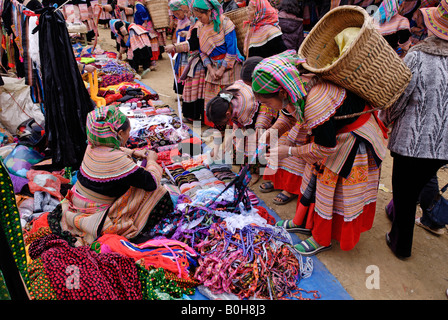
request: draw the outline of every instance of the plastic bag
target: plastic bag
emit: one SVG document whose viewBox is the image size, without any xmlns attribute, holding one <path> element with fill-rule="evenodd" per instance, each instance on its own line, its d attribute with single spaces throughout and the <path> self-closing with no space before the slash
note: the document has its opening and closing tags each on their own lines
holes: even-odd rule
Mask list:
<svg viewBox="0 0 448 320">
<path fill-rule="evenodd" d="M 32 193 L 39 191 L 45 192 L 56 198 L 60 201 L 63 197 L 60 192 L 61 184 L 66 184 L 70 183 L 70 180 L 63 177 L 63 176 L 45 171 L 29 170 L 26 175 L 29 180 L 28 184 L 29 188 Z"/>
<path fill-rule="evenodd" d="M 33 117 L 37 123 L 44 123 L 45 120 L 39 104 L 34 104 L 30 95 L 30 87 L 25 84 L 25 78 L 19 79 L 3 77 L 5 84 L 0 87 L 0 121 L 2 124 L 9 132 L 14 133 L 19 125 L 26 120 Z"/>
</svg>

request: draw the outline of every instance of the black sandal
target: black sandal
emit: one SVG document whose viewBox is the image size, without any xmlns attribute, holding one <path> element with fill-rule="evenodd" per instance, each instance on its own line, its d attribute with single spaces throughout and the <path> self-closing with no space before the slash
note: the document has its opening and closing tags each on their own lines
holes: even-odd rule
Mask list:
<svg viewBox="0 0 448 320">
<path fill-rule="evenodd" d="M 273 203 L 277 205 L 284 205 L 295 199 L 298 196 L 294 194 L 290 195 L 292 196 L 287 196 L 281 192 L 275 197 L 281 199 L 281 201 L 275 200 L 275 198 L 273 199 Z"/>
<path fill-rule="evenodd" d="M 268 181 L 261 184 L 260 184 L 259 188 L 260 192 L 265 193 L 269 193 L 273 191 L 274 190 L 274 186 L 272 182 Z"/>
</svg>

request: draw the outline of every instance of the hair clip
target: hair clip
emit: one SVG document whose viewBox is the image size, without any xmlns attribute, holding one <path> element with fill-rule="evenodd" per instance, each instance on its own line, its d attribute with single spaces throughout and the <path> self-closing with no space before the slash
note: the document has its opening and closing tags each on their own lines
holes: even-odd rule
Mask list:
<svg viewBox="0 0 448 320">
<path fill-rule="evenodd" d="M 219 93 L 219 96 L 223 99 L 230 103 L 233 98 L 233 95 L 229 93 L 228 93 L 223 92 Z"/>
<path fill-rule="evenodd" d="M 285 109 L 283 109 L 285 108 L 281 109 L 281 112 L 285 115 L 289 117 L 292 117 L 293 115 L 293 114 L 289 112 Z"/>
</svg>

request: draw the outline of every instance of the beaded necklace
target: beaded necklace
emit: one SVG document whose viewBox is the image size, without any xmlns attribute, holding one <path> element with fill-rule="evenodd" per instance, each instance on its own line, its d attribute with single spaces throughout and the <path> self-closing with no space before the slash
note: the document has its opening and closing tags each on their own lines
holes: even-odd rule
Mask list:
<svg viewBox="0 0 448 320">
<path fill-rule="evenodd" d="M 193 295 L 195 292 L 195 287 L 182 287 L 177 284 L 175 280 L 167 278 L 164 268 L 151 269 L 149 270 L 145 268 L 137 263 L 136 265 L 137 267 L 139 279 L 142 286 L 143 299 L 148 300 L 177 300 L 182 299 L 184 294 L 189 295 Z"/>
</svg>

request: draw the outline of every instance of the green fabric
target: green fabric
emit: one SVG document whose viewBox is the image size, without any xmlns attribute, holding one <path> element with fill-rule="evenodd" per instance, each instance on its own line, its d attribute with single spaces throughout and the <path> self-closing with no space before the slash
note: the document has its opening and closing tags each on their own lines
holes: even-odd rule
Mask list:
<svg viewBox="0 0 448 320">
<path fill-rule="evenodd" d="M 7 289 L 2 273 L 0 269 L 0 301 L 3 300 L 11 300 L 8 289 Z"/>
<path fill-rule="evenodd" d="M 181 5 L 188 6 L 189 8 L 192 3 L 192 1 L 190 0 L 181 0 Z"/>
<path fill-rule="evenodd" d="M 93 63 L 97 60 L 94 58 L 82 57 L 80 61 L 81 63 L 86 64 Z"/>
<path fill-rule="evenodd" d="M 87 137 L 89 145 L 98 146 L 105 146 L 117 149 L 120 147 L 120 141 L 118 137 L 118 129 L 126 122 L 127 118 L 119 109 L 118 107 L 112 106 L 103 106 L 105 107 L 100 107 L 90 112 L 87 117 Z"/>
<path fill-rule="evenodd" d="M 17 205 L 12 181 L 7 170 L 5 168 L 4 164 L 0 160 L 0 188 L 1 192 L 0 203 L 2 214 L 0 214 L 0 224 L 6 234 L 7 240 L 11 248 L 15 262 L 22 277 L 28 289 L 30 284 L 27 267 L 26 253 L 22 229 L 19 212 Z M 3 276 L 0 282 L 0 288 L 4 282 Z M 4 294 L 4 290 L 0 290 L 0 294 Z"/>
</svg>

